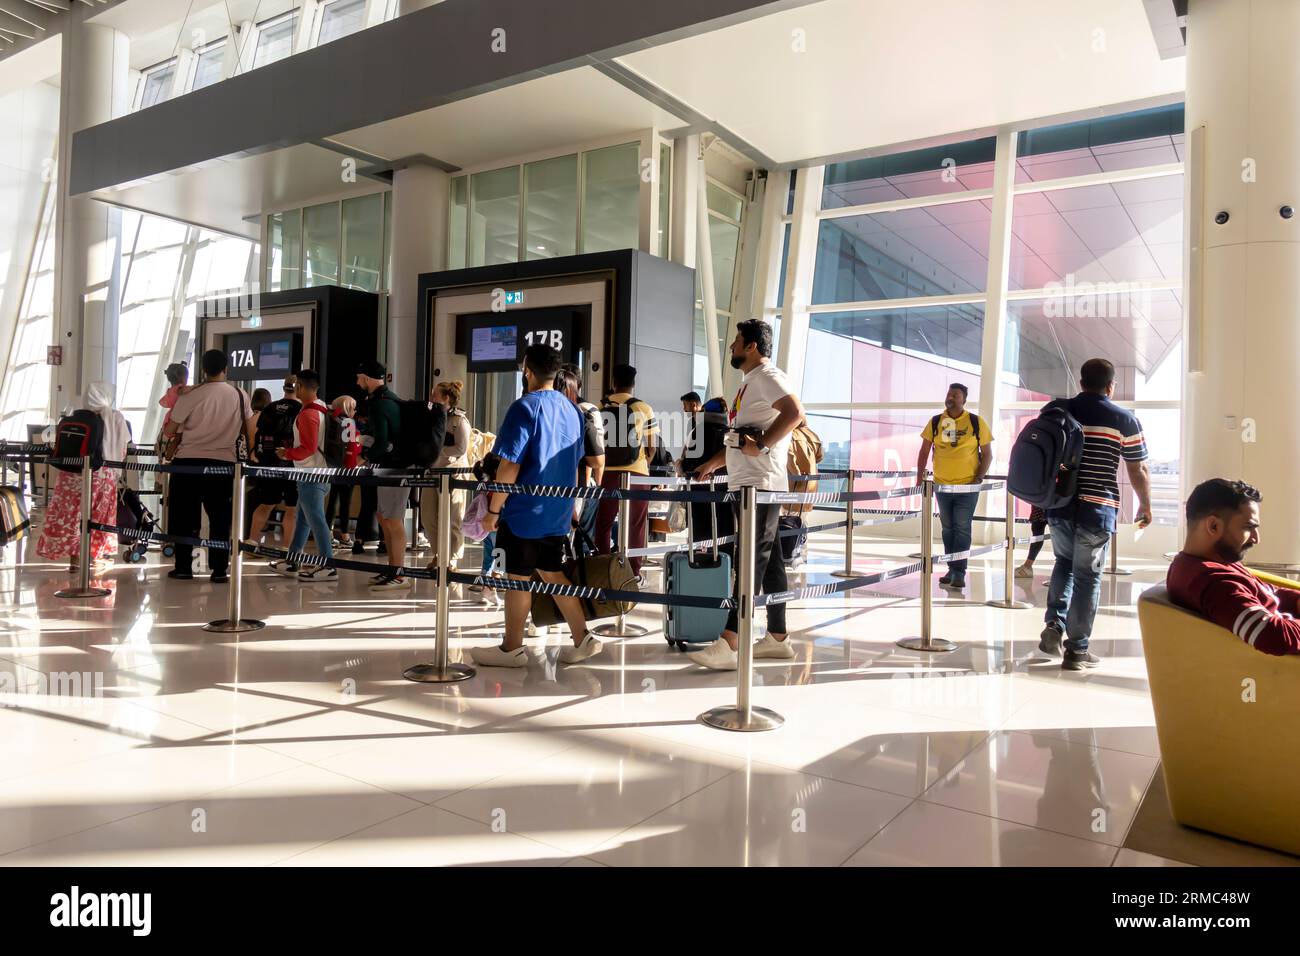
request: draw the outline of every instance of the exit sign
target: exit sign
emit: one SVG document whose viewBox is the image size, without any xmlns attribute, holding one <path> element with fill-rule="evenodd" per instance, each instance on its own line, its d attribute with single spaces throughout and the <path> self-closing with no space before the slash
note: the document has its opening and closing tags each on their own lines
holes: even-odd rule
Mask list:
<svg viewBox="0 0 1300 956">
<path fill-rule="evenodd" d="M 520 291 L 506 291 L 504 294 L 504 301 L 506 305 L 522 305 L 524 300 L 524 293 L 521 289 Z"/>
</svg>

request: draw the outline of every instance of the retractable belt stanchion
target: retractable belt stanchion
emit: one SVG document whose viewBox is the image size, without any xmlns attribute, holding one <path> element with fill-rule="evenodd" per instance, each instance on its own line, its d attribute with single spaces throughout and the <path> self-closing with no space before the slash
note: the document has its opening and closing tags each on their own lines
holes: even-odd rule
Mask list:
<svg viewBox="0 0 1300 956">
<path fill-rule="evenodd" d="M 1112 532 L 1110 536 L 1109 547 L 1109 565 L 1104 573 L 1114 576 L 1124 576 L 1133 574 L 1132 570 L 1119 568 L 1117 564 L 1118 540 L 1118 536 L 1116 532 Z"/>
<path fill-rule="evenodd" d="M 92 512 L 93 474 L 89 454 L 82 457 L 82 481 L 81 536 L 79 546 L 79 579 L 77 587 L 62 589 L 55 592 L 54 596 L 60 598 L 83 598 L 108 596 L 111 592 L 107 589 L 90 586 L 90 551 L 91 531 L 90 524 Z M 48 486 L 48 470 L 46 482 Z"/>
<path fill-rule="evenodd" d="M 926 478 L 923 482 L 923 503 L 921 515 L 921 559 L 923 564 L 920 574 L 921 636 L 901 638 L 896 645 L 907 649 L 931 652 L 947 652 L 955 650 L 957 645 L 945 639 L 934 639 L 931 634 L 933 557 L 932 528 L 934 493 L 934 480 Z"/>
<path fill-rule="evenodd" d="M 1015 569 L 1014 560 L 1015 536 L 1015 501 L 1009 489 L 1006 493 L 1006 539 L 1004 595 L 1002 599 L 987 600 L 986 605 L 1007 609 L 1027 609 L 1035 606 L 1029 603 L 1016 600 L 1014 596 L 1013 583 Z"/>
<path fill-rule="evenodd" d="M 846 525 L 845 530 L 844 557 L 844 566 L 842 570 L 830 572 L 833 576 L 848 578 L 854 577 L 856 573 L 853 569 L 854 553 L 854 503 L 852 499 L 855 483 L 855 476 L 853 470 L 848 470 L 845 489 L 848 496 L 845 502 Z"/>
<path fill-rule="evenodd" d="M 451 475 L 445 472 L 439 475 L 437 525 L 435 530 L 437 555 L 436 610 L 435 623 L 436 629 L 435 662 L 414 665 L 403 672 L 404 678 L 415 682 L 442 683 L 461 681 L 474 676 L 476 671 L 473 667 L 460 663 L 449 663 L 449 592 L 451 517 Z"/>
<path fill-rule="evenodd" d="M 770 709 L 754 706 L 751 701 L 753 661 L 752 628 L 755 606 L 756 525 L 757 493 L 754 487 L 746 487 L 741 490 L 741 503 L 737 534 L 738 573 L 737 642 L 738 659 L 736 703 L 711 709 L 700 715 L 699 720 L 709 726 L 729 731 L 750 732 L 772 730 L 784 725 L 784 717 Z"/>
<path fill-rule="evenodd" d="M 221 633 L 239 633 L 263 628 L 266 624 L 260 620 L 242 618 L 242 575 L 243 553 L 241 549 L 241 541 L 243 532 L 245 501 L 245 487 L 244 464 L 236 460 L 233 467 L 232 511 L 230 530 L 230 559 L 228 589 L 228 613 L 226 619 L 213 621 L 202 627 L 205 631 Z"/>
<path fill-rule="evenodd" d="M 624 612 L 620 611 L 614 624 L 603 624 L 591 629 L 594 634 L 604 637 L 634 637 L 648 634 L 648 629 L 639 625 L 627 623 Z M 618 523 L 618 547 L 620 563 L 630 564 L 631 559 L 626 556 L 630 545 L 630 500 L 625 497 L 619 500 Z M 621 472 L 620 477 L 620 489 L 626 492 L 630 487 L 630 472 Z"/>
</svg>

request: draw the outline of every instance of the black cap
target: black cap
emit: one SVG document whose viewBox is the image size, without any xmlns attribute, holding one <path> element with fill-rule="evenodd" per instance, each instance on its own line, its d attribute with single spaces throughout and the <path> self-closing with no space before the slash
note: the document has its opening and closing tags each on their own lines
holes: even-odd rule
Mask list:
<svg viewBox="0 0 1300 956">
<path fill-rule="evenodd" d="M 375 379 L 382 380 L 386 380 L 387 374 L 387 370 L 384 364 L 377 361 L 361 362 L 357 368 L 357 373 Z"/>
</svg>

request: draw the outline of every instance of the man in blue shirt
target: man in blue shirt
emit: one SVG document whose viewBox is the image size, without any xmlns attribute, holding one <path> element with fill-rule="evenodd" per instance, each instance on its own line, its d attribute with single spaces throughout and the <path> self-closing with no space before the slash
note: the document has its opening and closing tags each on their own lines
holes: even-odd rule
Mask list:
<svg viewBox="0 0 1300 956">
<path fill-rule="evenodd" d="M 1052 403 L 1063 407 L 1078 421 L 1085 435 L 1075 497 L 1068 505 L 1047 511 L 1055 560 L 1039 648 L 1046 654 L 1060 654 L 1064 640 L 1063 669 L 1076 671 L 1099 664 L 1101 660 L 1089 652 L 1089 641 L 1099 600 L 1102 568 L 1111 534 L 1115 529 L 1120 503 L 1117 467 L 1122 459 L 1139 502 L 1136 525 L 1143 529 L 1151 522 L 1150 487 L 1146 448 L 1140 422 L 1131 412 L 1113 403 L 1115 371 L 1112 362 L 1094 357 L 1081 366 L 1081 392 L 1073 398 Z"/>
<path fill-rule="evenodd" d="M 501 459 L 495 480 L 505 483 L 575 487 L 584 451 L 584 421 L 581 412 L 566 396 L 554 389 L 554 381 L 563 361 L 559 351 L 539 343 L 525 350 L 523 373 L 527 392 L 508 408 L 492 451 Z M 511 580 L 529 581 L 535 572 L 546 583 L 570 584 L 563 572 L 565 545 L 573 520 L 573 501 L 566 497 L 543 497 L 493 492 L 483 524 L 485 530 L 496 533 L 496 548 L 503 553 L 504 572 Z M 478 665 L 520 667 L 528 663 L 523 646 L 525 621 L 532 605 L 529 591 L 505 590 L 506 622 L 504 643 L 500 647 L 474 648 L 471 655 Z M 561 663 L 577 663 L 602 651 L 602 643 L 588 631 L 580 599 L 555 596 L 556 603 L 570 629 L 574 645 L 560 650 Z"/>
</svg>

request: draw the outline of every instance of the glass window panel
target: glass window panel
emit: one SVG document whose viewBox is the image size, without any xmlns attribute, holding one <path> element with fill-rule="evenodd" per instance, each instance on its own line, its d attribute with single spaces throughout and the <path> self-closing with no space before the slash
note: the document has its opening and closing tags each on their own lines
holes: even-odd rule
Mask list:
<svg viewBox="0 0 1300 956">
<path fill-rule="evenodd" d="M 1076 393 L 1080 366 L 1089 358 L 1105 356 L 1116 366 L 1116 400 L 1156 399 L 1175 400 L 1180 399 L 1182 314 L 1180 294 L 1169 291 L 1150 292 L 1139 288 L 1123 291 L 1008 302 L 1006 347 L 1002 363 L 1008 387 L 1018 391 L 1004 396 L 1013 400 L 1037 400 L 1045 396 L 1060 397 Z"/>
<path fill-rule="evenodd" d="M 988 188 L 992 186 L 996 139 L 991 137 L 983 139 L 834 164 L 826 165 L 822 199 L 822 208 L 835 208 Z"/>
<path fill-rule="evenodd" d="M 1181 150 L 1184 127 L 1184 105 L 1169 106 L 1022 132 L 1018 136 L 1017 153 L 1018 181 L 1031 180 L 1038 181 L 1177 162 L 1182 160 Z"/>
<path fill-rule="evenodd" d="M 1150 473 L 1152 516 L 1155 524 L 1177 526 L 1182 508 L 1182 501 L 1179 488 L 1182 414 L 1180 409 L 1139 409 L 1133 410 L 1141 424 L 1148 451 L 1148 466 Z M 1131 522 L 1137 513 L 1137 497 L 1128 478 L 1127 469 L 1122 467 L 1118 469 L 1121 507 L 1120 522 Z"/>
<path fill-rule="evenodd" d="M 1159 280 L 1180 281 L 1182 274 L 1183 176 L 1177 175 L 1127 182 L 1023 194 L 1014 197 L 1009 272 L 1010 289 L 1039 289 L 1053 284 L 1072 285 L 1082 282 Z"/>
<path fill-rule="evenodd" d="M 949 205 L 823 220 L 819 230 L 812 303 L 816 304 L 982 292 L 986 286 L 990 211 L 983 202 L 963 202 Z"/>
<path fill-rule="evenodd" d="M 376 194 L 344 200 L 342 206 L 344 264 L 341 285 L 369 292 L 379 292 L 383 250 L 383 194 Z"/>
<path fill-rule="evenodd" d="M 958 380 L 969 387 L 969 402 L 978 400 L 984 319 L 983 305 L 953 305 L 870 312 L 815 313 L 811 316 L 805 363 L 805 389 L 838 388 L 837 397 L 805 397 L 806 401 L 894 402 L 942 403 L 948 384 Z M 851 354 L 851 370 L 845 375 L 845 354 Z"/>
<path fill-rule="evenodd" d="M 383 228 L 384 248 L 384 277 L 383 290 L 391 290 L 391 250 L 392 244 L 391 240 L 392 232 L 392 190 L 384 193 L 384 224 Z"/>
<path fill-rule="evenodd" d="M 270 250 L 268 269 L 269 287 L 271 291 L 293 289 L 302 287 L 301 274 L 302 244 L 302 211 L 296 209 L 268 216 L 268 243 Z"/>
<path fill-rule="evenodd" d="M 792 169 L 790 173 L 788 185 L 786 208 L 785 212 L 788 216 L 793 213 L 798 171 L 797 169 Z"/>
<path fill-rule="evenodd" d="M 468 197 L 468 177 L 462 176 L 451 180 L 450 187 L 449 233 L 448 250 L 448 269 L 464 268 L 466 264 Z"/>
<path fill-rule="evenodd" d="M 663 258 L 670 258 L 671 214 L 672 149 L 669 145 L 663 143 L 660 147 L 659 172 L 659 203 L 658 255 Z"/>
<path fill-rule="evenodd" d="M 292 54 L 298 19 L 297 10 L 283 19 L 272 20 L 260 25 L 254 57 L 253 68 L 257 68 L 284 58 Z"/>
<path fill-rule="evenodd" d="M 219 81 L 222 77 L 222 72 L 226 50 L 225 40 L 204 50 L 198 55 L 193 82 L 191 89 L 196 90 L 201 89 Z"/>
<path fill-rule="evenodd" d="M 638 142 L 584 152 L 582 252 L 592 252 L 639 247 L 639 205 L 640 187 Z"/>
<path fill-rule="evenodd" d="M 721 215 L 737 222 L 741 220 L 744 206 L 744 200 L 713 182 L 708 182 L 706 190 L 708 207 L 710 211 Z"/>
<path fill-rule="evenodd" d="M 577 154 L 527 164 L 524 168 L 525 186 L 525 258 L 531 260 L 571 255 L 576 252 L 577 232 L 577 205 L 578 159 Z"/>
<path fill-rule="evenodd" d="M 303 245 L 304 253 L 303 286 L 308 287 L 338 283 L 339 246 L 339 203 L 326 203 L 303 209 Z"/>
<path fill-rule="evenodd" d="M 145 74 L 140 109 L 147 108 L 170 97 L 176 69 L 175 61 L 173 61 L 164 67 L 153 70 Z"/>
<path fill-rule="evenodd" d="M 740 227 L 710 215 L 709 225 L 716 306 L 719 310 L 730 311 L 740 237 Z"/>
<path fill-rule="evenodd" d="M 775 304 L 777 308 L 783 308 L 791 234 L 792 226 L 787 222 L 784 226 L 780 272 L 778 283 L 778 296 Z"/>
<path fill-rule="evenodd" d="M 317 44 L 324 44 L 352 33 L 362 28 L 364 22 L 365 0 L 334 0 L 323 7 L 321 25 Z"/>
<path fill-rule="evenodd" d="M 468 266 L 479 266 L 518 261 L 519 225 L 519 166 L 473 174 L 471 178 L 471 200 L 469 220 Z"/>
</svg>

